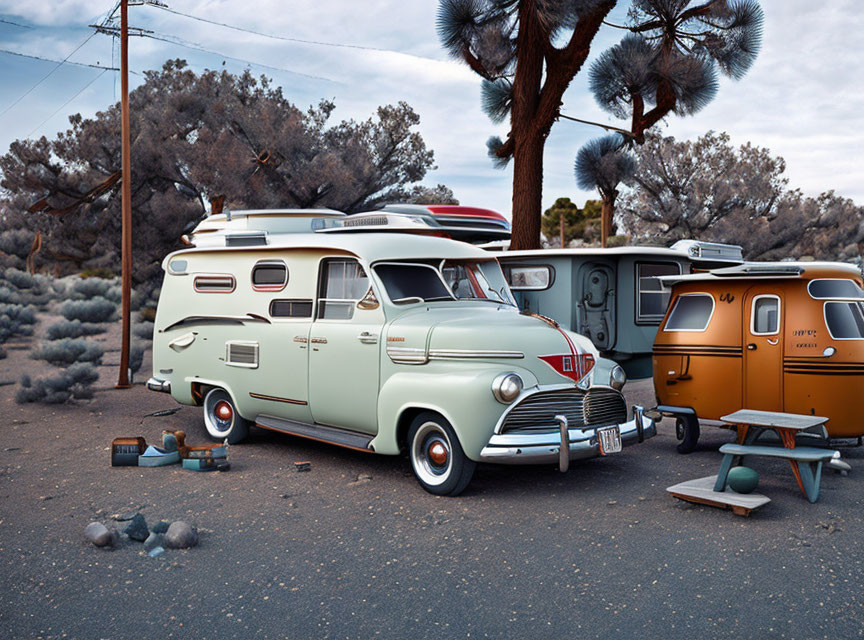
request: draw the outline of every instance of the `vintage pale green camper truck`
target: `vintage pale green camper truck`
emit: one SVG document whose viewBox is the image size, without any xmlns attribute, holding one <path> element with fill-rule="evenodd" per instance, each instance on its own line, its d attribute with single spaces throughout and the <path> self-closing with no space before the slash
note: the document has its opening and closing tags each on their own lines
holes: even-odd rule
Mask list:
<svg viewBox="0 0 864 640">
<path fill-rule="evenodd" d="M 227 227 L 208 233 L 206 243 L 173 253 L 164 260 L 165 276 L 155 323 L 151 389 L 168 392 L 180 403 L 202 406 L 207 433 L 215 439 L 240 442 L 252 425 L 378 454 L 408 454 L 419 483 L 433 494 L 456 495 L 468 485 L 478 461 L 512 464 L 556 463 L 565 471 L 571 460 L 609 454 L 656 434 L 654 422 L 635 407 L 630 415 L 620 388 L 624 382 L 617 364 L 600 358 L 591 342 L 546 318 L 518 311 L 495 256 L 471 245 L 443 238 L 395 233 L 265 233 L 254 237 L 249 228 Z"/>
</svg>

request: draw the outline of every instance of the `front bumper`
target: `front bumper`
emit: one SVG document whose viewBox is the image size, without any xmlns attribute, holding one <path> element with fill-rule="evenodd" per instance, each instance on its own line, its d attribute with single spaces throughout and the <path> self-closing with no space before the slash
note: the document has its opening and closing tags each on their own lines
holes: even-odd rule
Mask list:
<svg viewBox="0 0 864 640">
<path fill-rule="evenodd" d="M 567 438 L 569 442 L 569 457 L 561 456 L 563 429 L 552 429 L 534 432 L 494 434 L 480 453 L 480 461 L 501 464 L 537 464 L 558 463 L 562 470 L 566 470 L 568 464 L 563 461 L 578 460 L 602 456 L 596 431 L 609 425 L 589 426 L 566 428 Z M 618 425 L 623 447 L 635 444 L 656 435 L 656 422 L 644 414 L 642 407 L 634 406 L 633 417 L 630 421 Z"/>
</svg>

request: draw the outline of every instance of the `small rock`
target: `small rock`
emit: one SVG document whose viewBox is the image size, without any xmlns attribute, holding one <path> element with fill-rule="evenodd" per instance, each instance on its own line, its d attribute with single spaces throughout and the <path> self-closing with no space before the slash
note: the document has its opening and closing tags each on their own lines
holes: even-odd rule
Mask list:
<svg viewBox="0 0 864 640">
<path fill-rule="evenodd" d="M 300 462 L 295 462 L 294 465 L 296 471 L 301 472 L 305 472 L 311 470 L 311 462 L 305 461 Z"/>
<path fill-rule="evenodd" d="M 612 500 L 607 502 L 608 505 L 616 505 L 618 501 Z"/>
<path fill-rule="evenodd" d="M 362 473 L 360 474 L 359 474 L 357 479 L 360 480 L 369 480 L 373 479 L 371 474 Z"/>
<path fill-rule="evenodd" d="M 149 534 L 145 519 L 140 513 L 136 513 L 134 517 L 131 520 L 128 526 L 124 529 L 124 533 L 128 535 L 130 539 L 143 542 L 148 538 Z"/>
<path fill-rule="evenodd" d="M 169 523 L 166 521 L 160 521 L 155 525 L 151 528 L 152 533 L 163 534 L 167 531 L 169 527 Z"/>
<path fill-rule="evenodd" d="M 158 547 L 162 547 L 163 543 L 163 534 L 159 533 L 151 532 L 150 534 L 144 542 L 144 550 L 150 551 Z"/>
<path fill-rule="evenodd" d="M 165 549 L 161 546 L 156 546 L 149 551 L 148 555 L 151 557 L 158 557 L 163 555 L 165 551 Z"/>
<path fill-rule="evenodd" d="M 114 546 L 119 540 L 119 533 L 113 527 L 109 528 L 98 522 L 92 522 L 85 527 L 84 535 L 87 540 L 96 546 L 101 547 Z"/>
<path fill-rule="evenodd" d="M 198 542 L 198 533 L 196 528 L 183 521 L 175 521 L 169 527 L 167 531 L 164 535 L 164 546 L 169 548 L 182 549 L 195 546 Z"/>
</svg>

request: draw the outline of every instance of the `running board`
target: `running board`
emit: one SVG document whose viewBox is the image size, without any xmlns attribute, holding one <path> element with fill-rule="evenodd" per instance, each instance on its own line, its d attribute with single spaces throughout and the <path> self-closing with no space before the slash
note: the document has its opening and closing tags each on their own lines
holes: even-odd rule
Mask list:
<svg viewBox="0 0 864 640">
<path fill-rule="evenodd" d="M 280 432 L 357 450 L 370 452 L 375 450 L 370 446 L 373 436 L 322 425 L 304 423 L 262 414 L 256 417 L 256 426 Z"/>
</svg>

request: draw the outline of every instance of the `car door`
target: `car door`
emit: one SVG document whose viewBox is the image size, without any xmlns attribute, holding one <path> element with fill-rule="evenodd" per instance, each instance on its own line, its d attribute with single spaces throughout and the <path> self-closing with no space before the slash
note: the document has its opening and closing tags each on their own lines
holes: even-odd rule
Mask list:
<svg viewBox="0 0 864 640">
<path fill-rule="evenodd" d="M 782 293 L 768 286 L 755 286 L 748 289 L 742 309 L 744 315 L 743 386 L 744 408 L 769 411 L 783 411 L 783 315 L 784 307 Z"/>
<path fill-rule="evenodd" d="M 385 319 L 383 311 L 374 294 L 368 274 L 357 259 L 341 258 L 324 258 L 320 263 L 319 286 L 316 315 L 309 332 L 309 399 L 312 415 L 316 423 L 372 434 L 377 433 L 377 399 L 379 387 L 380 338 Z"/>
</svg>

